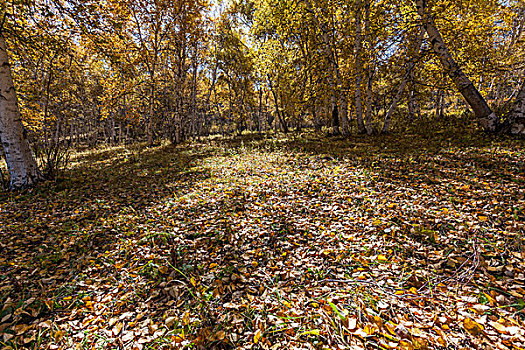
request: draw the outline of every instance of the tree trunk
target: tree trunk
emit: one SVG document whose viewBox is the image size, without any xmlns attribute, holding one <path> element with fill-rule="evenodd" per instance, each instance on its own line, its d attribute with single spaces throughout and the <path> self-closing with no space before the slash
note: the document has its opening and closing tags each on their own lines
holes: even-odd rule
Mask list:
<svg viewBox="0 0 525 350">
<path fill-rule="evenodd" d="M 367 55 L 366 72 L 366 101 L 365 122 L 365 126 L 367 134 L 370 135 L 374 133 L 374 129 L 372 123 L 372 102 L 373 94 L 372 90 L 373 84 L 373 72 L 371 59 L 372 45 L 370 27 L 370 0 L 365 0 L 364 4 L 365 10 L 365 39 Z"/>
<path fill-rule="evenodd" d="M 192 83 L 191 106 L 191 135 L 194 139 L 197 135 L 197 122 L 198 122 L 196 106 L 197 92 L 197 80 L 198 58 L 198 46 L 199 45 L 195 44 L 194 51 L 194 55 L 192 59 Z"/>
<path fill-rule="evenodd" d="M 356 116 L 358 129 L 358 133 L 362 134 L 366 132 L 366 131 L 363 119 L 362 94 L 363 63 L 362 56 L 362 17 L 361 0 L 357 0 L 356 3 L 356 37 L 355 41 L 356 61 L 356 69 L 355 92 L 355 100 Z"/>
<path fill-rule="evenodd" d="M 349 136 L 350 132 L 349 130 L 348 109 L 348 102 L 345 94 L 342 90 L 340 97 L 340 99 L 341 111 L 340 116 L 342 124 L 342 133 L 344 137 Z"/>
<path fill-rule="evenodd" d="M 519 135 L 525 135 L 525 81 L 524 81 L 521 88 L 513 107 L 509 117 L 505 123 L 510 126 L 508 131 L 512 134 Z"/>
<path fill-rule="evenodd" d="M 40 180 L 42 176 L 33 155 L 21 120 L 16 93 L 11 74 L 11 68 L 9 64 L 5 39 L 2 32 L 0 30 L 0 141 L 2 144 L 7 165 L 10 176 L 10 189 L 16 189 L 31 186 Z"/>
<path fill-rule="evenodd" d="M 408 103 L 408 105 L 409 121 L 412 122 L 414 121 L 416 112 L 416 108 L 415 103 L 416 105 L 415 96 L 415 92 L 411 90 Z"/>
<path fill-rule="evenodd" d="M 436 93 L 435 110 L 435 114 L 436 118 L 441 118 L 443 117 L 442 112 L 442 108 L 443 92 L 444 91 L 439 89 Z"/>
<path fill-rule="evenodd" d="M 150 89 L 150 95 L 148 116 L 146 129 L 147 139 L 147 143 L 150 148 L 153 145 L 154 141 L 154 106 L 155 90 L 154 83 L 152 83 Z"/>
<path fill-rule="evenodd" d="M 417 57 L 416 57 L 420 50 L 422 42 L 423 36 L 423 28 L 420 29 L 411 51 L 410 46 L 407 50 L 407 54 L 412 56 L 412 57 L 407 64 L 407 66 L 403 80 L 395 96 L 385 117 L 383 126 L 382 133 L 388 133 L 390 130 L 391 118 L 393 113 L 397 108 L 397 106 L 403 94 L 409 79 L 410 79 L 413 74 L 413 70 L 415 66 L 417 61 Z M 414 113 L 413 112 L 413 107 L 412 100 L 408 101 L 409 111 L 409 117 L 412 122 Z M 412 99 L 414 93 L 412 90 L 410 98 Z"/>
<path fill-rule="evenodd" d="M 310 0 L 306 0 L 305 3 L 308 9 L 312 13 L 314 24 L 321 30 L 321 34 L 320 38 L 324 45 L 323 46 L 326 56 L 332 69 L 333 74 L 329 75 L 329 81 L 332 92 L 331 103 L 332 117 L 338 120 L 332 119 L 332 134 L 339 135 L 340 133 L 339 127 L 342 121 L 343 129 L 343 133 L 345 136 L 349 135 L 348 126 L 348 121 L 341 120 L 338 112 L 338 103 L 347 103 L 342 100 L 346 99 L 342 90 L 343 86 L 341 73 L 339 67 L 338 61 L 335 50 L 331 48 L 331 43 L 329 35 L 329 30 L 325 22 L 319 19 Z M 341 109 L 345 107 L 341 105 Z"/>
<path fill-rule="evenodd" d="M 484 98 L 454 60 L 448 48 L 445 44 L 438 29 L 435 24 L 433 19 L 427 10 L 427 0 L 415 0 L 417 10 L 422 19 L 423 25 L 428 35 L 433 50 L 438 56 L 444 69 L 472 109 L 476 116 L 481 127 L 485 130 L 491 132 L 497 131 L 498 125 L 498 121 L 496 115 L 490 108 Z"/>
</svg>

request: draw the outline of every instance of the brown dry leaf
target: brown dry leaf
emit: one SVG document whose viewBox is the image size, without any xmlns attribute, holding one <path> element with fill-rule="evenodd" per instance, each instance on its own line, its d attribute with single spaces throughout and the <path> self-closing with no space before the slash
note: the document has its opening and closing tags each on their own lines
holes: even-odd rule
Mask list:
<svg viewBox="0 0 525 350">
<path fill-rule="evenodd" d="M 18 336 L 21 335 L 27 331 L 27 330 L 31 328 L 31 326 L 23 324 L 19 324 L 14 327 L 15 334 Z"/>
<path fill-rule="evenodd" d="M 168 317 L 167 319 L 166 317 L 165 323 L 168 328 L 171 328 L 176 321 L 178 319 L 175 317 Z"/>
<path fill-rule="evenodd" d="M 479 334 L 483 331 L 483 326 L 473 320 L 469 318 L 465 318 L 463 322 L 463 325 L 466 330 L 471 334 L 475 336 Z"/>
<path fill-rule="evenodd" d="M 125 342 L 123 343 L 130 341 L 134 339 L 134 332 L 132 331 L 127 331 L 125 332 L 124 332 L 122 337 L 121 338 L 122 342 Z"/>
<path fill-rule="evenodd" d="M 498 322 L 490 321 L 489 324 L 490 325 L 494 328 L 500 333 L 504 333 L 503 334 L 507 333 L 507 327 L 502 324 Z"/>
<path fill-rule="evenodd" d="M 188 312 L 186 312 L 183 317 L 182 322 L 182 324 L 186 326 L 187 325 L 189 325 L 190 321 L 190 313 Z"/>
<path fill-rule="evenodd" d="M 113 335 L 116 336 L 120 333 L 123 327 L 123 323 L 119 322 L 115 324 L 112 330 Z"/>
<path fill-rule="evenodd" d="M 60 330 L 58 330 L 54 335 L 54 339 L 56 343 L 60 342 L 62 340 L 66 333 L 64 331 Z"/>
<path fill-rule="evenodd" d="M 224 340 L 226 335 L 224 331 L 220 330 L 222 331 L 217 332 L 214 337 L 218 340 Z"/>
</svg>

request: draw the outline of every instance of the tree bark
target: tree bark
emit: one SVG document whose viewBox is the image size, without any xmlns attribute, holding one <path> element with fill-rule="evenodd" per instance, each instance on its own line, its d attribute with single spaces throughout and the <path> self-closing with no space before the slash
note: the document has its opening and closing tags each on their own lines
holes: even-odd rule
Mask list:
<svg viewBox="0 0 525 350">
<path fill-rule="evenodd" d="M 332 127 L 332 134 L 339 135 L 340 133 L 339 127 L 341 123 L 339 121 L 338 103 L 342 103 L 342 92 L 339 90 L 342 89 L 342 79 L 336 55 L 332 48 L 328 29 L 325 22 L 319 19 L 310 0 L 306 0 L 305 3 L 308 9 L 308 11 L 312 13 L 312 17 L 314 24 L 321 30 L 320 40 L 324 43 L 323 47 L 324 51 L 332 70 L 332 73 L 329 77 L 329 81 L 332 92 L 331 101 L 331 112 L 333 117 L 331 125 Z M 348 135 L 348 128 L 343 120 L 343 134 Z"/>
<path fill-rule="evenodd" d="M 415 96 L 415 92 L 413 91 L 411 91 L 409 96 L 408 105 L 409 121 L 412 122 L 414 121 L 416 112 L 416 108 L 415 103 L 416 105 Z"/>
<path fill-rule="evenodd" d="M 517 135 L 525 135 L 525 81 L 524 81 L 515 102 L 509 117 L 507 121 L 506 121 L 509 126 L 509 133 Z"/>
<path fill-rule="evenodd" d="M 366 72 L 366 98 L 365 125 L 366 131 L 368 135 L 372 135 L 374 133 L 374 129 L 372 123 L 372 103 L 373 93 L 372 89 L 373 85 L 373 72 L 371 58 L 372 45 L 370 27 L 370 0 L 364 0 L 365 14 L 365 39 L 367 55 Z"/>
<path fill-rule="evenodd" d="M 38 182 L 42 177 L 32 152 L 21 120 L 16 93 L 11 73 L 11 68 L 9 63 L 5 38 L 0 30 L 0 141 L 2 144 L 7 165 L 10 176 L 10 189 L 16 189 L 31 186 Z"/>
<path fill-rule="evenodd" d="M 403 80 L 395 96 L 385 117 L 383 127 L 381 133 L 388 133 L 390 130 L 391 119 L 392 115 L 397 108 L 397 106 L 403 94 L 409 79 L 410 79 L 413 74 L 413 70 L 415 67 L 417 61 L 416 57 L 420 50 L 422 42 L 423 36 L 423 29 L 422 27 L 414 41 L 412 49 L 409 47 L 407 50 L 407 55 L 412 55 L 411 59 L 407 62 L 407 66 Z M 412 105 L 412 101 L 408 102 L 409 107 L 409 111 L 410 119 L 413 120 L 413 109 L 411 110 Z M 413 93 L 412 91 L 411 96 L 412 98 Z"/>
<path fill-rule="evenodd" d="M 363 119 L 362 94 L 363 65 L 362 54 L 362 17 L 361 0 L 357 0 L 356 3 L 356 37 L 355 41 L 356 61 L 355 99 L 356 116 L 358 129 L 358 133 L 362 134 L 366 132 L 366 131 Z"/>
<path fill-rule="evenodd" d="M 427 0 L 415 0 L 417 10 L 422 19 L 422 23 L 428 35 L 433 50 L 438 56 L 444 69 L 472 109 L 476 116 L 480 125 L 485 131 L 494 132 L 498 130 L 498 121 L 496 116 L 480 93 L 454 60 L 448 48 L 444 42 L 440 33 L 427 9 Z"/>
</svg>

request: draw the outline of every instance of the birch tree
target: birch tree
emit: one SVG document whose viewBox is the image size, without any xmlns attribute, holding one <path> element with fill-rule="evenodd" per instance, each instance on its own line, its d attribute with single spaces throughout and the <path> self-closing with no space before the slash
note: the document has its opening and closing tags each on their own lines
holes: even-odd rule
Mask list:
<svg viewBox="0 0 525 350">
<path fill-rule="evenodd" d="M 362 48 L 363 44 L 362 31 L 362 23 L 363 19 L 362 2 L 361 0 L 356 0 L 356 11 L 355 56 L 356 77 L 355 78 L 355 101 L 356 117 L 358 129 L 358 133 L 362 134 L 366 132 L 366 130 L 363 118 L 362 92 L 363 70 L 363 52 Z"/>
<path fill-rule="evenodd" d="M 428 35 L 432 50 L 438 56 L 443 68 L 472 109 L 481 127 L 485 130 L 491 132 L 496 132 L 498 129 L 498 119 L 495 113 L 491 109 L 481 94 L 471 81 L 465 74 L 452 56 L 437 27 L 431 14 L 429 13 L 427 0 L 416 0 L 415 2 L 418 13 L 422 20 L 422 24 Z"/>
<path fill-rule="evenodd" d="M 525 81 L 523 81 L 522 85 L 512 109 L 510 114 L 506 122 L 505 129 L 512 134 L 519 135 L 525 135 Z"/>
<path fill-rule="evenodd" d="M 17 97 L 13 80 L 7 51 L 7 47 L 2 28 L 0 28 L 0 138 L 10 177 L 10 189 L 16 189 L 31 186 L 37 183 L 42 177 L 32 152 L 21 120 Z"/>
<path fill-rule="evenodd" d="M 390 130 L 391 119 L 392 115 L 397 108 L 397 106 L 404 92 L 408 82 L 409 81 L 417 62 L 417 54 L 419 53 L 422 42 L 423 34 L 423 28 L 418 29 L 418 33 L 415 38 L 408 46 L 406 54 L 410 58 L 406 64 L 406 69 L 404 73 L 403 79 L 385 116 L 384 121 L 383 127 L 381 133 L 388 133 Z"/>
</svg>

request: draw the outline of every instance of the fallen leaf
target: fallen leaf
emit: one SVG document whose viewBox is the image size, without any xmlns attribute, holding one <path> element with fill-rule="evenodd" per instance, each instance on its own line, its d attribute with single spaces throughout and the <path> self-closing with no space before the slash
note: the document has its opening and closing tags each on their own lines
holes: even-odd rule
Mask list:
<svg viewBox="0 0 525 350">
<path fill-rule="evenodd" d="M 470 318 L 465 318 L 463 322 L 463 325 L 466 330 L 471 334 L 475 336 L 479 334 L 483 331 L 483 326 L 476 322 Z"/>
</svg>

